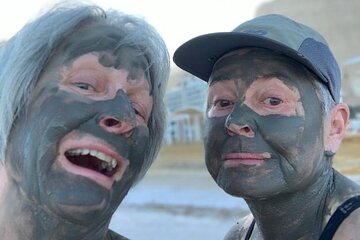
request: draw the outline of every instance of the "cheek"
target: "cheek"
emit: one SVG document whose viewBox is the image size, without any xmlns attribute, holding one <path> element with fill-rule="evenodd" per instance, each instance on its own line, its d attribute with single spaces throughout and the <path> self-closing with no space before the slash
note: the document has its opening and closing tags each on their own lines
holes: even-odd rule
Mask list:
<svg viewBox="0 0 360 240">
<path fill-rule="evenodd" d="M 261 119 L 261 130 L 262 136 L 279 160 L 281 170 L 285 178 L 290 182 L 305 179 L 310 175 L 317 171 L 321 165 L 321 160 L 322 150 L 321 152 L 322 145 L 319 141 L 320 137 L 322 131 L 318 128 L 306 126 L 307 120 L 303 117 L 268 116 Z"/>
<path fill-rule="evenodd" d="M 263 117 L 261 126 L 262 136 L 272 150 L 275 159 L 277 159 L 279 165 L 283 175 L 289 180 L 298 178 L 295 176 L 306 175 L 304 171 L 313 170 L 312 166 L 315 160 L 313 155 L 316 144 L 313 137 L 308 136 L 308 132 L 315 133 L 314 129 L 307 129 L 304 117 L 269 116 Z"/>
<path fill-rule="evenodd" d="M 259 132 L 266 142 L 267 141 L 270 146 L 279 152 L 287 152 L 287 156 L 288 155 L 292 156 L 297 154 L 297 150 L 299 146 L 302 141 L 304 129 L 304 117 L 298 117 L 294 116 L 292 117 L 288 117 L 280 115 L 271 115 L 265 116 L 259 118 L 258 124 L 259 128 Z"/>
<path fill-rule="evenodd" d="M 34 97 L 35 101 L 28 103 L 27 113 L 20 116 L 10 136 L 12 148 L 16 148 L 11 157 L 11 162 L 16 163 L 17 168 L 23 167 L 25 171 L 30 173 L 36 170 L 36 166 L 35 162 L 39 161 L 45 156 L 55 158 L 57 154 L 57 146 L 61 138 L 72 129 L 93 114 L 87 109 L 91 109 L 87 103 L 80 103 L 74 100 L 70 94 L 50 90 L 44 92 L 38 96 Z M 44 161 L 39 169 L 47 169 L 51 161 Z M 18 149 L 22 149 L 22 151 L 15 151 Z"/>
<path fill-rule="evenodd" d="M 205 136 L 204 140 L 205 150 L 205 158 L 207 167 L 209 171 L 212 176 L 216 175 L 220 167 L 219 160 L 221 157 L 222 148 L 225 141 L 227 137 L 225 130 L 225 125 L 226 117 L 215 117 L 213 118 L 208 118 L 206 122 L 205 129 Z"/>
<path fill-rule="evenodd" d="M 150 140 L 149 129 L 145 126 L 140 126 L 138 127 L 137 127 L 134 133 L 131 137 L 131 147 L 136 150 L 135 151 L 131 151 L 129 156 L 131 168 L 133 168 L 136 173 L 138 173 L 142 168 L 144 164 L 145 159 L 148 154 L 150 146 L 149 145 Z"/>
</svg>

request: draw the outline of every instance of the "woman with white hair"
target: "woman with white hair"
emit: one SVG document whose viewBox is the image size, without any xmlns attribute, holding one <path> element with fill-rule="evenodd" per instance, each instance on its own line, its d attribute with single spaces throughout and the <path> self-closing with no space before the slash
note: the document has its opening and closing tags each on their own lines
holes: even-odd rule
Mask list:
<svg viewBox="0 0 360 240">
<path fill-rule="evenodd" d="M 3 184 L 0 202 L 0 238 L 5 240 L 28 239 L 126 239 L 108 229 L 111 217 L 132 186 L 145 174 L 159 151 L 165 126 L 164 92 L 169 74 L 169 58 L 165 44 L 155 29 L 142 19 L 112 10 L 106 12 L 97 6 L 81 4 L 59 4 L 25 26 L 2 46 L 0 56 L 0 143 L 1 175 Z"/>
</svg>

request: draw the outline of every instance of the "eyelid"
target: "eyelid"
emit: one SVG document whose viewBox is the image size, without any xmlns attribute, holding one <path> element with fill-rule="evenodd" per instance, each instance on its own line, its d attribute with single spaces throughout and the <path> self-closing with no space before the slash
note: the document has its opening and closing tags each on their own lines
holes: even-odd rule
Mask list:
<svg viewBox="0 0 360 240">
<path fill-rule="evenodd" d="M 282 93 L 277 90 L 268 89 L 263 91 L 262 91 L 257 94 L 254 95 L 254 97 L 258 99 L 259 102 L 263 102 L 267 99 L 271 98 L 275 98 L 280 100 L 284 102 L 286 98 L 286 95 Z"/>
<path fill-rule="evenodd" d="M 281 86 L 275 85 L 271 86 L 266 86 L 259 89 L 255 92 L 254 96 L 256 96 L 263 99 L 270 97 L 278 98 L 284 101 L 295 92 L 291 89 L 289 87 L 280 85 Z"/>
<path fill-rule="evenodd" d="M 269 97 L 265 98 L 262 102 L 266 104 L 267 105 L 274 107 L 279 105 L 285 102 L 285 101 L 278 97 Z M 270 101 L 273 100 L 274 100 L 274 99 L 279 101 L 279 104 L 275 105 L 270 104 Z"/>
<path fill-rule="evenodd" d="M 132 105 L 134 109 L 135 112 L 136 110 L 143 119 L 144 117 L 145 122 L 146 121 L 148 120 L 147 111 L 145 111 L 144 107 L 140 104 L 136 102 L 132 102 Z"/>
<path fill-rule="evenodd" d="M 213 101 L 213 106 L 218 106 L 216 105 L 223 101 L 228 101 L 229 103 L 229 105 L 233 105 L 234 103 L 234 102 L 228 99 L 223 99 L 219 98 L 219 99 Z"/>
<path fill-rule="evenodd" d="M 209 86 L 208 91 L 208 103 L 210 104 L 219 99 L 226 99 L 231 101 L 235 101 L 238 95 L 236 86 L 232 80 L 225 80 L 223 81 L 214 82 Z"/>
<path fill-rule="evenodd" d="M 234 97 L 229 95 L 230 94 L 220 94 L 211 96 L 212 97 L 211 102 L 213 103 L 223 100 L 228 100 L 226 101 L 234 102 L 235 100 L 235 98 Z"/>
<path fill-rule="evenodd" d="M 210 104 L 207 112 L 207 116 L 210 117 L 217 117 L 224 116 L 230 113 L 235 104 L 235 101 L 233 101 L 227 98 L 221 98 L 220 97 L 213 99 L 213 100 Z M 221 101 L 226 101 L 230 104 L 226 104 L 226 106 L 221 106 Z"/>
<path fill-rule="evenodd" d="M 72 72 L 68 74 L 66 82 L 70 84 L 87 84 L 91 86 L 96 92 L 100 92 L 104 91 L 104 85 L 106 82 L 106 80 L 103 75 L 96 71 L 95 71 L 87 69 L 83 70 Z"/>
<path fill-rule="evenodd" d="M 75 82 L 71 84 L 76 85 L 74 86 L 78 87 L 79 90 L 84 91 L 92 91 L 96 90 L 94 86 L 92 84 L 84 82 Z M 84 89 L 78 86 L 78 85 L 82 85 L 80 84 L 86 85 L 91 87 L 91 89 Z"/>
</svg>

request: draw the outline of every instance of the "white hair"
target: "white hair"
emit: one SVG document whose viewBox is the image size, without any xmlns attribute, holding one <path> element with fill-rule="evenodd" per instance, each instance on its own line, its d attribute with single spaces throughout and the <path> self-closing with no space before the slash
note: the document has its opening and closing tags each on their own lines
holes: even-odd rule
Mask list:
<svg viewBox="0 0 360 240">
<path fill-rule="evenodd" d="M 33 21 L 24 26 L 21 30 L 4 44 L 0 47 L 0 159 L 4 161 L 6 147 L 11 129 L 35 86 L 48 61 L 63 41 L 86 22 L 105 24 L 109 26 L 115 26 L 121 29 L 123 36 L 119 41 L 119 45 L 128 46 L 137 46 L 145 56 L 149 63 L 150 80 L 153 87 L 153 110 L 148 125 L 150 133 L 150 142 L 140 178 L 144 175 L 156 157 L 161 145 L 165 127 L 165 108 L 163 100 L 169 74 L 169 55 L 165 43 L 154 28 L 141 18 L 126 14 L 113 10 L 105 11 L 97 6 L 80 3 L 62 3 L 55 6 Z M 127 27 L 130 23 L 132 27 Z"/>
</svg>

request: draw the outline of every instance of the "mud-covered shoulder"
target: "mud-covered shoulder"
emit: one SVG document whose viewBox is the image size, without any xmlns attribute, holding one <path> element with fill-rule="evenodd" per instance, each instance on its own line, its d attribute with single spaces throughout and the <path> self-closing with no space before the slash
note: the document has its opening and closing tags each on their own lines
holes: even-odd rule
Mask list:
<svg viewBox="0 0 360 240">
<path fill-rule="evenodd" d="M 252 214 L 250 214 L 241 219 L 237 222 L 231 228 L 227 233 L 224 238 L 224 240 L 244 240 L 247 233 L 250 227 L 253 220 L 253 218 Z"/>
<path fill-rule="evenodd" d="M 109 229 L 108 232 L 106 239 L 107 240 L 129 240 L 129 239 Z"/>
</svg>

